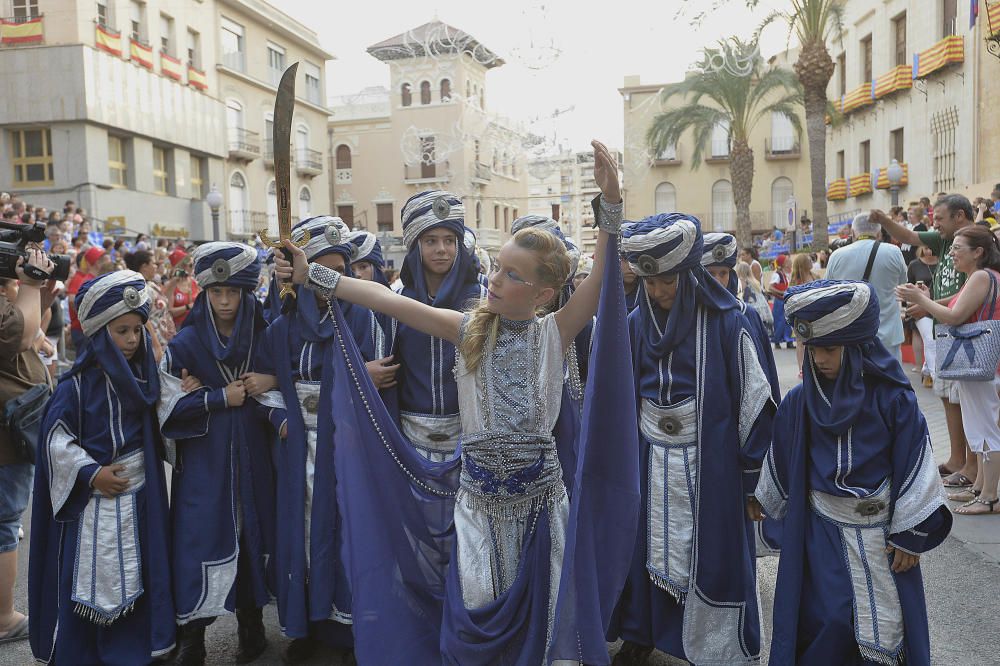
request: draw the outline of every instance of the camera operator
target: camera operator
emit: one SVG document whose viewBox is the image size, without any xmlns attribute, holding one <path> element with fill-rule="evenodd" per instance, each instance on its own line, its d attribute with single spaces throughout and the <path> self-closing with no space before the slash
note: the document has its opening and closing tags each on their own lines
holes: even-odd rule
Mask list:
<svg viewBox="0 0 1000 666">
<path fill-rule="evenodd" d="M 40 326 L 42 312 L 51 306 L 54 293 L 44 281 L 33 280 L 24 274 L 23 265 L 27 263 L 47 273 L 53 270 L 53 264 L 37 245 L 31 244 L 26 251 L 26 258 L 17 262 L 16 272 L 21 286 L 14 301 L 0 293 L 0 412 L 8 401 L 16 398 L 36 385 L 50 381 L 46 369 L 33 346 L 39 336 L 43 335 Z M 17 570 L 17 548 L 21 517 L 28 503 L 33 477 L 33 465 L 19 458 L 6 430 L 0 428 L 0 644 L 27 637 L 27 617 L 13 608 L 14 587 Z"/>
</svg>

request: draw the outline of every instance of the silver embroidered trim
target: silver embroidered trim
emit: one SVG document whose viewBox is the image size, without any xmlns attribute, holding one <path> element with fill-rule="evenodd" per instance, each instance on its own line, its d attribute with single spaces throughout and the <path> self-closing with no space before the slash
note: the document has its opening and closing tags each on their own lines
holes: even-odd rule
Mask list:
<svg viewBox="0 0 1000 666">
<path fill-rule="evenodd" d="M 150 301 L 144 278 L 139 273 L 128 270 L 121 270 L 102 278 L 100 282 L 87 291 L 78 310 L 78 317 L 83 331 L 87 337 L 91 336 L 116 318 L 141 307 Z M 141 287 L 136 290 L 138 300 L 132 297 L 132 304 L 127 303 L 123 293 L 123 299 L 113 304 L 105 310 L 92 316 L 91 311 L 99 298 L 114 288 L 132 282 L 141 283 Z"/>
<path fill-rule="evenodd" d="M 795 313 L 820 300 L 839 294 L 848 292 L 852 293 L 851 301 L 830 313 L 811 322 L 811 337 L 822 337 L 845 328 L 857 320 L 867 308 L 871 298 L 871 288 L 867 283 L 859 282 L 852 282 L 813 289 L 793 295 L 786 299 L 785 306 L 785 317 L 790 322 L 795 321 Z"/>
<path fill-rule="evenodd" d="M 732 235 L 724 233 L 714 232 L 703 235 L 704 248 L 711 248 L 702 253 L 701 264 L 704 266 L 710 266 L 724 261 L 728 258 L 735 256 L 738 249 L 737 241 Z"/>
<path fill-rule="evenodd" d="M 443 460 L 453 457 L 459 442 L 462 431 L 460 415 L 444 415 L 422 414 L 410 412 L 400 412 L 400 419 L 401 429 L 404 435 L 417 450 L 422 455 L 426 458 L 437 461 Z"/>
<path fill-rule="evenodd" d="M 322 297 L 323 299 L 328 301 L 334 297 L 336 287 L 342 277 L 339 272 L 316 263 L 310 263 L 309 265 L 306 286 Z"/>
<path fill-rule="evenodd" d="M 752 430 L 764 408 L 769 403 L 773 403 L 770 384 L 759 359 L 757 348 L 746 328 L 740 330 L 739 353 L 738 357 L 741 381 L 740 409 L 738 427 L 741 448 L 747 444 Z"/>
<path fill-rule="evenodd" d="M 648 440 L 669 447 L 683 446 L 683 447 L 695 445 L 698 423 L 695 400 L 691 397 L 675 405 L 667 406 L 661 406 L 648 399 L 643 399 L 640 408 L 639 426 L 642 433 Z"/>
<path fill-rule="evenodd" d="M 643 235 L 635 235 L 622 239 L 621 250 L 624 254 L 644 253 L 666 244 L 680 237 L 680 242 L 675 248 L 658 258 L 653 257 L 656 265 L 654 271 L 652 266 L 641 267 L 630 260 L 630 265 L 636 274 L 642 276 L 651 276 L 668 272 L 676 267 L 688 256 L 698 237 L 698 229 L 693 221 L 686 219 L 679 219 L 669 226 L 657 228 Z"/>
<path fill-rule="evenodd" d="M 774 450 L 772 446 L 768 451 L 754 494 L 767 516 L 780 520 L 784 517 L 787 511 L 787 494 L 782 487 L 778 476 L 773 456 Z"/>
<path fill-rule="evenodd" d="M 251 265 L 257 259 L 257 251 L 253 248 L 239 243 L 220 241 L 214 241 L 203 244 L 196 249 L 192 256 L 193 265 L 197 265 L 202 259 L 224 249 L 239 248 L 241 252 L 228 259 L 218 259 L 207 269 L 195 275 L 195 280 L 203 289 L 210 285 L 225 281 Z M 228 265 L 229 275 L 221 278 L 215 273 L 216 265 L 220 260 Z"/>
</svg>

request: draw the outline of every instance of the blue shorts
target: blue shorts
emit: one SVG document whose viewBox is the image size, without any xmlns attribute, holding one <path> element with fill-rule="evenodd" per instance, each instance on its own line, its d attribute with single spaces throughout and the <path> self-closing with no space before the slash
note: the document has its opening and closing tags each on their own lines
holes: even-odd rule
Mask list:
<svg viewBox="0 0 1000 666">
<path fill-rule="evenodd" d="M 21 518 L 28 505 L 33 480 L 34 466 L 29 463 L 18 463 L 9 465 L 0 466 L 0 553 L 10 552 L 16 549 L 18 545 L 18 532 L 21 525 Z"/>
</svg>

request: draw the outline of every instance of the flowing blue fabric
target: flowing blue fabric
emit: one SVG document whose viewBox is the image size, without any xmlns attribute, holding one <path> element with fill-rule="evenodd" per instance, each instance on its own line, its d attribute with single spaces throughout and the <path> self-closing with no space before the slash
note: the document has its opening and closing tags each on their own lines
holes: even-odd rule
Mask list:
<svg viewBox="0 0 1000 666">
<path fill-rule="evenodd" d="M 46 408 L 36 467 L 32 514 L 32 545 L 29 556 L 29 584 L 30 645 L 35 658 L 50 664 L 110 663 L 147 663 L 172 649 L 175 629 L 170 577 L 168 505 L 163 467 L 163 449 L 155 428 L 154 405 L 159 396 L 159 384 L 148 332 L 131 363 L 118 350 L 104 327 L 94 334 L 72 369 L 63 376 Z M 131 611 L 104 628 L 76 615 L 71 597 L 76 563 L 79 519 L 91 495 L 90 481 L 101 466 L 111 464 L 116 457 L 141 450 L 145 457 L 145 486 L 137 492 L 137 534 L 141 557 L 143 590 Z M 54 516 L 50 497 L 50 482 L 55 471 L 48 457 L 48 441 L 56 423 L 61 423 L 95 462 L 80 470 L 68 500 Z"/>
<path fill-rule="evenodd" d="M 181 331 L 170 341 L 164 360 L 164 371 L 179 378 L 184 369 L 201 381 L 203 387 L 179 399 L 160 430 L 165 437 L 177 440 L 177 458 L 172 479 L 172 563 L 175 602 L 179 623 L 212 617 L 237 608 L 266 606 L 275 581 L 268 579 L 267 566 L 274 552 L 275 513 L 274 476 L 268 433 L 251 397 L 240 407 L 228 407 L 224 396 L 226 386 L 246 372 L 255 372 L 253 359 L 266 325 L 261 306 L 248 286 L 244 289 L 232 335 L 225 339 L 217 330 L 206 291 L 200 294 Z M 234 573 L 241 580 L 227 590 L 215 590 L 209 584 L 209 574 L 214 571 Z M 239 589 L 247 590 L 250 598 L 237 598 Z"/>
<path fill-rule="evenodd" d="M 474 610 L 465 609 L 455 569 L 450 565 L 455 542 L 453 513 L 461 456 L 438 464 L 424 459 L 404 439 L 379 401 L 351 338 L 344 333 L 345 319 L 337 310 L 335 393 L 343 398 L 334 402 L 335 454 L 353 594 L 355 648 L 359 663 L 535 664 L 566 659 L 606 665 L 609 659 L 603 635 L 627 570 L 634 542 L 639 501 L 636 426 L 633 404 L 634 388 L 625 363 L 630 353 L 625 341 L 624 302 L 619 270 L 612 264 L 605 273 L 591 365 L 595 381 L 588 383 L 586 416 L 577 444 L 565 555 L 551 641 L 545 645 L 548 622 L 549 522 L 553 517 L 542 510 L 533 534 L 526 540 L 516 581 L 493 603 Z"/>
</svg>

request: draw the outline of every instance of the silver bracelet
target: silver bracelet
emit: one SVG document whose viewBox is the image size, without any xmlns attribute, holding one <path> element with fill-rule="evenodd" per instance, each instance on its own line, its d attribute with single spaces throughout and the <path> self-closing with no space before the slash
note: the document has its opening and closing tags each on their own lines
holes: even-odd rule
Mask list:
<svg viewBox="0 0 1000 666">
<path fill-rule="evenodd" d="M 599 206 L 595 206 L 595 226 L 609 234 L 615 236 L 620 235 L 623 216 L 624 201 L 623 200 L 616 204 L 609 203 L 602 194 L 599 197 Z"/>
<path fill-rule="evenodd" d="M 329 300 L 333 298 L 338 283 L 341 277 L 341 273 L 316 263 L 310 263 L 308 271 L 306 286 L 321 296 L 324 300 Z"/>
</svg>

